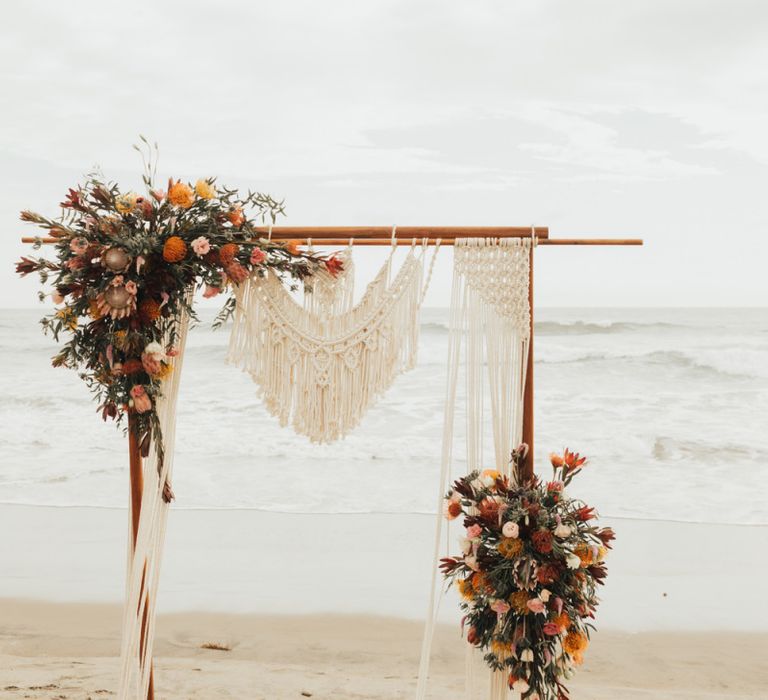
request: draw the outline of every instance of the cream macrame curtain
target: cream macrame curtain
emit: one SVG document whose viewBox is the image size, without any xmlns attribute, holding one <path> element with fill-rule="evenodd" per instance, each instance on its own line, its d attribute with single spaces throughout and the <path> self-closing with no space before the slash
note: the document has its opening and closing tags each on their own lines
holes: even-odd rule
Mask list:
<svg viewBox="0 0 768 700">
<path fill-rule="evenodd" d="M 173 467 L 176 421 L 176 407 L 189 321 L 189 315 L 184 311 L 176 322 L 177 336 L 174 343 L 178 351 L 173 363 L 173 371 L 162 384 L 160 397 L 157 402 L 157 411 L 161 427 L 165 454 L 161 466 L 154 448 L 143 464 L 144 481 L 138 530 L 134 548 L 132 530 L 129 526 L 126 596 L 124 612 L 118 700 L 146 700 L 150 681 L 155 627 L 155 610 L 169 505 L 163 498 L 164 484 L 170 483 Z M 191 289 L 186 300 L 187 307 L 192 301 Z M 165 338 L 164 345 L 170 344 L 172 338 Z M 142 635 L 142 620 L 147 621 Z"/>
<path fill-rule="evenodd" d="M 251 375 L 268 410 L 285 426 L 290 424 L 297 433 L 308 437 L 314 442 L 329 442 L 339 439 L 356 427 L 370 406 L 387 390 L 398 375 L 412 368 L 416 361 L 419 331 L 418 314 L 431 274 L 437 252 L 436 248 L 425 280 L 426 245 L 414 245 L 409 249 L 397 275 L 391 275 L 395 247 L 357 305 L 341 313 L 317 312 L 311 305 L 303 306 L 296 302 L 275 273 L 255 275 L 236 289 L 236 308 L 227 360 Z"/>
<path fill-rule="evenodd" d="M 462 358 L 466 391 L 466 451 L 467 471 L 493 468 L 513 478 L 509 461 L 512 451 L 522 440 L 523 402 L 530 332 L 530 307 L 528 299 L 531 239 L 504 238 L 500 239 L 458 239 L 454 248 L 454 266 L 449 327 L 448 366 L 442 449 L 432 581 L 416 693 L 417 700 L 426 699 L 433 632 L 439 607 L 437 568 L 443 531 L 442 502 L 452 476 L 456 403 Z M 507 686 L 507 674 L 495 671 L 491 678 L 491 700 L 505 700 L 512 695 Z M 467 644 L 467 698 L 472 697 L 472 648 Z M 482 438 L 488 421 L 492 430 L 491 450 Z"/>
</svg>

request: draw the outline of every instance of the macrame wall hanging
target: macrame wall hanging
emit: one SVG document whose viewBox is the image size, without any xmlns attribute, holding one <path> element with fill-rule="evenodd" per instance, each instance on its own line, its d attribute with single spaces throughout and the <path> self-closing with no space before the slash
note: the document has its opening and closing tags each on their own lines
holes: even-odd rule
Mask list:
<svg viewBox="0 0 768 700">
<path fill-rule="evenodd" d="M 144 483 L 141 501 L 141 509 L 136 537 L 129 526 L 129 538 L 125 605 L 124 610 L 118 700 L 144 700 L 147 696 L 151 678 L 156 606 L 160 569 L 171 498 L 168 494 L 173 468 L 176 421 L 176 406 L 190 316 L 184 311 L 175 324 L 176 338 L 165 337 L 162 347 L 176 346 L 178 352 L 174 359 L 172 372 L 163 382 L 157 405 L 157 412 L 165 447 L 162 460 L 157 453 L 157 441 L 153 441 L 153 448 L 144 464 Z M 192 289 L 185 300 L 188 308 L 192 302 Z"/>
<path fill-rule="evenodd" d="M 454 249 L 454 266 L 449 329 L 448 366 L 440 481 L 438 492 L 438 523 L 436 531 L 432 585 L 417 686 L 417 700 L 426 698 L 432 638 L 439 605 L 437 574 L 443 528 L 443 496 L 452 477 L 456 399 L 462 358 L 466 392 L 466 472 L 492 468 L 514 479 L 510 464 L 511 451 L 522 441 L 523 399 L 530 333 L 530 307 L 528 298 L 531 239 L 504 238 L 500 239 L 458 239 Z M 491 700 L 505 700 L 510 697 L 506 673 L 495 671 L 491 677 Z M 467 698 L 472 697 L 472 647 L 467 645 Z M 489 422 L 491 430 L 490 442 L 482 439 Z"/>
<path fill-rule="evenodd" d="M 419 247 L 414 240 L 397 274 L 393 276 L 394 243 L 390 255 L 357 304 L 351 305 L 350 278 L 313 280 L 314 290 L 302 307 L 271 271 L 262 276 L 255 275 L 237 288 L 235 313 L 227 360 L 251 374 L 268 410 L 285 426 L 290 424 L 296 432 L 320 443 L 337 440 L 356 427 L 372 403 L 387 390 L 398 375 L 415 366 L 419 332 L 418 315 L 431 275 L 439 245 L 435 248 L 425 280 L 426 240 Z M 351 249 L 347 250 L 347 259 L 351 259 Z"/>
</svg>

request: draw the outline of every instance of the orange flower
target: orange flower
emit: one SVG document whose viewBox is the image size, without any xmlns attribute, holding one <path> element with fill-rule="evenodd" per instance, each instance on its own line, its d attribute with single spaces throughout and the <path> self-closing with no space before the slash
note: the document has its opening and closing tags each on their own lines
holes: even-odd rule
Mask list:
<svg viewBox="0 0 768 700">
<path fill-rule="evenodd" d="M 581 561 L 581 566 L 585 568 L 589 566 L 593 563 L 592 550 L 591 552 L 590 548 L 582 544 L 575 548 L 574 553 L 578 556 Z"/>
<path fill-rule="evenodd" d="M 575 453 L 571 452 L 566 447 L 564 454 L 563 460 L 569 471 L 575 470 L 581 466 L 586 462 L 587 457 L 580 457 L 579 453 Z"/>
<path fill-rule="evenodd" d="M 563 641 L 563 648 L 569 655 L 573 656 L 582 652 L 585 651 L 588 646 L 588 638 L 575 630 L 566 635 Z"/>
<path fill-rule="evenodd" d="M 556 469 L 562 467 L 564 463 L 563 457 L 555 453 L 550 453 L 550 459 L 552 466 Z"/>
<path fill-rule="evenodd" d="M 165 242 L 163 249 L 163 257 L 165 261 L 172 263 L 180 262 L 186 256 L 187 250 L 187 246 L 181 238 L 177 236 L 170 236 Z"/>
<path fill-rule="evenodd" d="M 478 593 L 489 592 L 489 586 L 487 578 L 485 574 L 481 572 L 475 572 L 472 577 L 472 586 Z"/>
<path fill-rule="evenodd" d="M 504 658 L 511 654 L 515 645 L 512 642 L 495 639 L 491 643 L 491 649 L 499 658 Z"/>
<path fill-rule="evenodd" d="M 227 267 L 235 261 L 235 257 L 239 251 L 239 246 L 234 243 L 226 243 L 219 249 L 219 259 L 222 266 Z"/>
<path fill-rule="evenodd" d="M 145 323 L 150 323 L 159 318 L 161 311 L 159 303 L 155 300 L 151 298 L 145 298 L 140 303 L 138 309 L 138 313 L 141 320 Z"/>
<path fill-rule="evenodd" d="M 242 209 L 237 208 L 232 210 L 227 214 L 227 218 L 232 225 L 236 227 L 240 226 L 244 223 L 245 219 Z"/>
<path fill-rule="evenodd" d="M 556 624 L 564 631 L 569 629 L 572 623 L 567 613 L 563 612 L 554 618 L 553 617 L 553 622 Z"/>
<path fill-rule="evenodd" d="M 518 614 L 523 615 L 527 614 L 529 612 L 527 604 L 529 599 L 528 593 L 525 591 L 516 591 L 510 595 L 509 600 L 512 607 Z"/>
<path fill-rule="evenodd" d="M 518 538 L 503 538 L 496 547 L 498 551 L 505 559 L 513 559 L 519 555 L 523 548 L 523 542 Z"/>
<path fill-rule="evenodd" d="M 168 193 L 168 200 L 174 205 L 185 209 L 191 207 L 194 202 L 195 197 L 194 192 L 187 184 L 178 181 L 170 187 Z"/>
<path fill-rule="evenodd" d="M 473 588 L 472 581 L 469 579 L 459 579 L 457 585 L 460 595 L 464 598 L 468 600 L 472 598 L 474 593 Z"/>
<path fill-rule="evenodd" d="M 286 243 L 285 248 L 290 254 L 295 256 L 299 254 L 299 250 L 300 240 L 291 240 Z"/>
<path fill-rule="evenodd" d="M 212 199 L 216 196 L 216 192 L 214 187 L 206 180 L 202 179 L 198 179 L 195 186 L 195 191 L 201 199 Z"/>
</svg>

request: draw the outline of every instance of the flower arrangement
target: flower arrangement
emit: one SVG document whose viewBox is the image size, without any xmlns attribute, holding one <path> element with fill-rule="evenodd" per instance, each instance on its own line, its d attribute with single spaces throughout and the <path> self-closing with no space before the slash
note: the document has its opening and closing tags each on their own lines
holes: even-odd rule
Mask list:
<svg viewBox="0 0 768 700">
<path fill-rule="evenodd" d="M 200 179 L 193 184 L 171 179 L 165 191 L 155 187 L 156 150 L 142 137 L 143 146 L 135 148 L 143 155 L 145 195 L 124 191 L 96 174 L 89 174 L 83 183 L 70 190 L 61 204 L 63 216 L 54 220 L 30 211 L 22 211 L 21 219 L 43 228 L 55 241 L 56 260 L 24 256 L 15 267 L 21 276 L 38 271 L 42 284 L 52 283 L 51 299 L 58 308 L 40 321 L 45 332 L 50 332 L 58 343 L 63 332 L 70 336 L 53 359 L 53 365 L 75 368 L 97 398 L 103 419 L 112 418 L 119 422 L 127 413 L 131 430 L 137 434 L 142 454 L 147 457 L 153 438 L 159 459 L 164 455 L 156 407 L 163 381 L 173 370 L 179 313 L 185 311 L 194 319 L 188 293 L 193 287 L 204 288 L 204 297 L 212 297 L 244 281 L 252 274 L 265 274 L 268 268 L 292 280 L 305 281 L 322 267 L 337 275 L 341 266 L 337 258 L 320 256 L 300 251 L 295 242 L 279 243 L 258 238 L 255 220 L 275 222 L 284 205 L 265 194 L 249 192 L 245 195 L 217 184 L 214 178 Z M 219 325 L 233 312 L 235 300 L 230 296 L 215 323 Z M 43 239 L 37 238 L 34 247 L 39 248 Z M 40 291 L 41 302 L 49 295 Z"/>
<path fill-rule="evenodd" d="M 581 664 L 589 642 L 590 622 L 598 604 L 597 587 L 608 574 L 603 561 L 615 536 L 612 530 L 591 524 L 596 517 L 594 509 L 566 495 L 565 489 L 586 463 L 587 459 L 566 449 L 562 455 L 552 454 L 553 479 L 545 484 L 536 477 L 516 485 L 496 470 L 475 471 L 456 481 L 445 497 L 444 512 L 449 521 L 462 516 L 467 535 L 461 541 L 462 555 L 441 559 L 441 570 L 448 581 L 455 584 L 461 597 L 461 608 L 466 614 L 461 624 L 468 626 L 467 641 L 484 652 L 484 659 L 492 669 L 508 673 L 508 685 L 526 700 L 568 700 L 568 692 L 562 681 L 571 677 L 575 666 Z M 527 448 L 524 444 L 511 455 L 515 470 L 525 456 Z"/>
</svg>

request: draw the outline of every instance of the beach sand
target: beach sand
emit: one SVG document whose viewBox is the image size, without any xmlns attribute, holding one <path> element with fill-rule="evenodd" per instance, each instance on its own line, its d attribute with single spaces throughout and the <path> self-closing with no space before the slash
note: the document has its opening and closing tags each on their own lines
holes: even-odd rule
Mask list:
<svg viewBox="0 0 768 700">
<path fill-rule="evenodd" d="M 413 698 L 422 624 L 400 619 L 337 615 L 270 616 L 192 613 L 160 615 L 155 659 L 157 698 L 167 698 L 320 699 L 347 700 Z M 584 666 L 570 686 L 574 700 L 749 698 L 767 698 L 768 672 L 762 655 L 768 646 L 768 635 L 728 633 L 627 633 L 600 631 L 595 636 Z M 105 698 L 114 697 L 118 662 L 120 610 L 116 605 L 43 603 L 3 600 L 0 604 L 0 698 L 64 699 Z M 431 698 L 463 698 L 465 643 L 460 640 L 455 627 L 440 626 L 436 636 L 431 689 Z M 477 663 L 478 693 L 480 698 L 485 672 Z M 229 646 L 229 651 L 202 649 L 203 644 Z"/>
<path fill-rule="evenodd" d="M 308 697 L 358 700 L 413 698 L 431 565 L 434 516 L 415 515 L 303 515 L 230 510 L 213 511 L 173 509 L 158 599 L 159 616 L 155 652 L 158 699 L 210 698 L 275 699 Z M 586 662 L 570 685 L 573 700 L 768 698 L 768 607 L 763 603 L 766 562 L 757 556 L 749 565 L 750 583 L 743 582 L 745 552 L 764 552 L 768 546 L 768 527 L 619 520 L 609 521 L 618 533 L 594 636 Z M 3 505 L 0 516 L 0 698 L 111 698 L 116 689 L 127 523 L 125 509 L 61 508 Z M 463 698 L 466 643 L 460 639 L 456 603 L 449 593 L 442 603 L 432 665 L 432 699 Z M 202 650 L 204 643 L 225 644 L 231 651 Z M 478 661 L 478 682 L 487 677 Z"/>
</svg>

